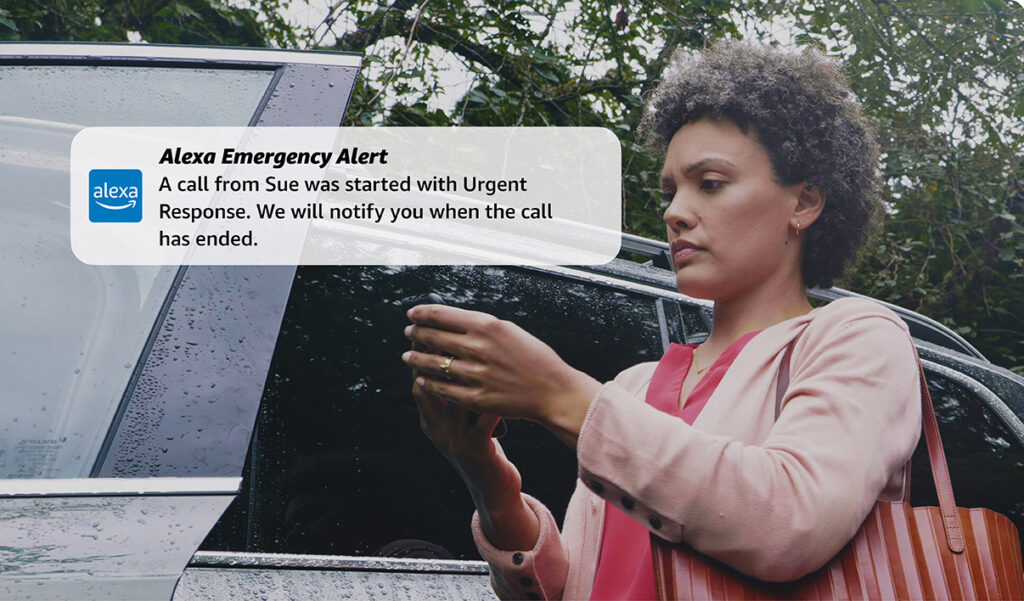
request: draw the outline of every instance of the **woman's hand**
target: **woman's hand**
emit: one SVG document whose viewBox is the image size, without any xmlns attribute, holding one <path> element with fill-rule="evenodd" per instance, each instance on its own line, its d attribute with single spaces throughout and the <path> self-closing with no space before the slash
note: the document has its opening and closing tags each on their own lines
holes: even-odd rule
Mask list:
<svg viewBox="0 0 1024 601">
<path fill-rule="evenodd" d="M 421 386 L 414 386 L 413 395 L 419 410 L 421 427 L 426 435 L 453 466 L 463 479 L 479 512 L 481 528 L 489 541 L 498 548 L 510 550 L 522 550 L 534 548 L 539 534 L 539 523 L 533 512 L 521 498 L 521 477 L 516 467 L 506 457 L 500 446 L 491 437 L 494 429 L 500 418 L 494 415 L 473 413 L 455 403 L 449 403 L 428 392 Z"/>
<path fill-rule="evenodd" d="M 414 388 L 422 388 L 426 393 L 449 400 L 478 413 L 528 419 L 541 423 L 573 447 L 586 412 L 600 385 L 597 381 L 565 363 L 550 347 L 512 323 L 500 320 L 488 314 L 441 305 L 420 305 L 409 310 L 408 317 L 415 324 L 405 329 L 415 348 L 427 347 L 435 351 L 412 350 L 403 355 L 403 360 L 420 372 Z M 441 352 L 455 357 L 449 363 Z"/>
<path fill-rule="evenodd" d="M 442 454 L 456 469 L 471 488 L 479 484 L 486 484 L 486 488 L 520 491 L 521 480 L 517 470 L 493 442 L 492 433 L 500 418 L 496 416 L 475 414 L 457 404 L 448 402 L 428 392 L 421 386 L 413 385 L 413 395 L 419 412 L 421 429 Z M 485 483 L 480 480 L 480 474 L 487 475 L 490 481 Z"/>
</svg>

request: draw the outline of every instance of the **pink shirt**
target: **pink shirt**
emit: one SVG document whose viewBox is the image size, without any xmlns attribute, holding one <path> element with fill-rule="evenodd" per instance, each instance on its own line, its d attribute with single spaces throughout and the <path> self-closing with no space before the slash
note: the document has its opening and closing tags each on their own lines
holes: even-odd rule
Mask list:
<svg viewBox="0 0 1024 601">
<path fill-rule="evenodd" d="M 614 599 L 619 600 L 648 600 L 657 598 L 652 565 L 649 530 L 634 519 L 613 505 L 606 503 L 604 527 L 599 561 L 590 600 Z M 731 344 L 708 369 L 680 408 L 678 403 L 683 382 L 692 364 L 694 345 L 671 344 L 656 367 L 646 394 L 646 403 L 665 413 L 675 416 L 692 425 L 741 349 L 758 331 L 746 333 Z"/>
</svg>

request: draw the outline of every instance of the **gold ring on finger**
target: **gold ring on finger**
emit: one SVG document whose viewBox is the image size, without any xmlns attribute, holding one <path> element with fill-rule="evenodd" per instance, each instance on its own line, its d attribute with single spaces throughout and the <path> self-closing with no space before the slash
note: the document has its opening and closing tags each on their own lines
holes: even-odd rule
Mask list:
<svg viewBox="0 0 1024 601">
<path fill-rule="evenodd" d="M 451 365 L 455 359 L 455 357 L 450 356 L 445 358 L 442 362 L 440 367 L 444 373 L 447 380 L 450 381 L 454 381 L 454 378 L 450 370 Z"/>
</svg>

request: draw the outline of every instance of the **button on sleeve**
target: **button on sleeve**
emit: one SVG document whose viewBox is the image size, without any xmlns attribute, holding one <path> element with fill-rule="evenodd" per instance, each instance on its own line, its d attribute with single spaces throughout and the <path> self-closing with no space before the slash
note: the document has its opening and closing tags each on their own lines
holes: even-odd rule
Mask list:
<svg viewBox="0 0 1024 601">
<path fill-rule="evenodd" d="M 498 591 L 502 591 L 501 595 L 516 598 L 528 598 L 531 593 L 538 599 L 556 599 L 561 597 L 568 572 L 568 556 L 562 545 L 559 530 L 549 510 L 533 497 L 523 494 L 523 499 L 538 517 L 540 528 L 537 542 L 533 549 L 515 550 L 496 549 L 486 538 L 481 530 L 478 513 L 473 515 L 472 531 L 478 550 L 489 566 Z"/>
</svg>

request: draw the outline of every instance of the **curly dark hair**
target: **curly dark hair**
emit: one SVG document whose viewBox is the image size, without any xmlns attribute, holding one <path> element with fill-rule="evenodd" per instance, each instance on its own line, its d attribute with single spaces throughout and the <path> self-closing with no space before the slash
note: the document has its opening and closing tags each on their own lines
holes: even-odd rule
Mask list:
<svg viewBox="0 0 1024 601">
<path fill-rule="evenodd" d="M 648 148 L 662 152 L 682 125 L 706 118 L 731 121 L 747 134 L 752 128 L 754 136 L 770 155 L 775 178 L 783 186 L 805 181 L 818 187 L 826 201 L 820 217 L 806 231 L 802 252 L 802 273 L 806 286 L 830 287 L 878 224 L 881 216 L 880 175 L 877 169 L 879 154 L 876 128 L 854 96 L 839 64 L 816 49 L 785 50 L 765 45 L 723 39 L 698 52 L 681 48 L 675 51 L 660 83 L 648 98 L 639 131 Z"/>
</svg>

